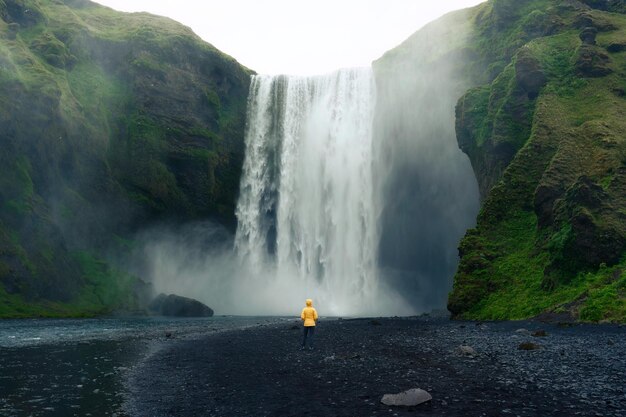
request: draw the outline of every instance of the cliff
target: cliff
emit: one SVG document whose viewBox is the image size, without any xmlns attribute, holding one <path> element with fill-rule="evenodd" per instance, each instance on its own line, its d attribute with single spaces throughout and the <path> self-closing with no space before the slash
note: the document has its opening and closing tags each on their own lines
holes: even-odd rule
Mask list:
<svg viewBox="0 0 626 417">
<path fill-rule="evenodd" d="M 168 19 L 143 13 L 123 14 L 84 0 L 0 0 L 0 284 L 0 316 L 59 315 L 82 315 L 136 307 L 141 282 L 103 259 L 118 258 L 132 249 L 131 235 L 140 229 L 156 223 L 211 218 L 234 226 L 234 209 L 242 161 L 246 101 L 251 71 L 197 37 L 190 29 Z"/>
<path fill-rule="evenodd" d="M 604 321 L 626 321 L 626 253 L 626 7 L 623 1 L 531 1 L 493 0 L 475 8 L 472 20 L 473 36 L 467 47 L 474 52 L 468 71 L 476 86 L 465 93 L 456 105 L 456 128 L 459 145 L 470 159 L 479 184 L 482 204 L 476 227 L 468 231 L 459 248 L 461 260 L 447 306 L 455 317 L 478 319 L 519 319 L 541 315 L 563 320 Z"/>
<path fill-rule="evenodd" d="M 557 320 L 626 321 L 626 175 L 626 2 L 618 1 L 491 0 L 473 8 L 454 12 L 428 25 L 374 63 L 379 96 L 375 124 L 377 161 L 388 167 L 388 173 L 377 180 L 382 234 L 380 260 L 383 271 L 400 270 L 401 282 L 416 281 L 422 284 L 405 292 L 422 305 L 436 304 L 441 288 L 449 288 L 448 276 L 454 275 L 453 288 L 448 297 L 448 307 L 454 317 L 469 319 L 519 319 L 539 316 Z M 461 180 L 470 175 L 463 168 L 465 162 L 448 147 L 452 124 L 456 129 L 456 145 L 469 157 L 476 182 Z M 475 213 L 471 203 L 476 186 L 481 200 L 475 226 L 466 217 Z M 458 248 L 459 259 L 449 256 L 448 249 L 456 245 L 455 239 L 469 227 Z"/>
</svg>

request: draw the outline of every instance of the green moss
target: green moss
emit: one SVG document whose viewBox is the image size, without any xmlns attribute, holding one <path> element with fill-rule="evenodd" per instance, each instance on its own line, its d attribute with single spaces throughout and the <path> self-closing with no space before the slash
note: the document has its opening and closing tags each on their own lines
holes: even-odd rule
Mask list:
<svg viewBox="0 0 626 417">
<path fill-rule="evenodd" d="M 600 184 L 605 191 L 609 188 L 609 187 L 614 176 L 615 175 L 611 174 L 604 177 L 599 180 L 599 186 Z"/>
<path fill-rule="evenodd" d="M 92 126 L 108 135 L 113 134 L 113 128 L 121 111 L 125 108 L 130 99 L 128 89 L 124 82 L 108 73 L 101 67 L 92 62 L 86 61 L 81 61 L 73 67 L 71 71 L 66 73 L 66 77 L 69 97 L 80 98 L 80 104 L 77 110 Z M 75 118 L 77 114 L 68 114 L 68 119 Z"/>
<path fill-rule="evenodd" d="M 5 262 L 1 261 L 0 262 L 0 281 L 9 275 L 10 269 L 8 265 Z"/>
<path fill-rule="evenodd" d="M 544 14 L 551 2 L 547 0 L 531 0 L 522 2 L 507 0 L 493 0 L 482 5 L 479 9 L 475 22 L 476 37 L 470 46 L 482 57 L 480 65 L 470 67 L 469 71 L 476 77 L 484 81 L 491 81 L 507 66 L 515 52 L 528 41 L 542 34 L 546 29 L 538 31 L 539 22 L 543 23 L 550 18 Z M 484 71 L 486 66 L 489 71 Z"/>
<path fill-rule="evenodd" d="M 119 310 L 134 310 L 139 307 L 133 291 L 137 278 L 125 273 L 110 268 L 106 262 L 95 257 L 87 252 L 78 252 L 73 254 L 74 259 L 79 263 L 85 283 L 80 292 L 76 297 L 68 302 L 55 302 L 40 298 L 27 300 L 20 294 L 8 294 L 0 283 L 0 318 L 45 317 L 91 317 L 109 313 Z M 0 262 L 0 278 L 4 269 Z"/>
<path fill-rule="evenodd" d="M 218 157 L 216 153 L 212 151 L 205 149 L 191 149 L 187 151 L 186 150 L 186 154 L 191 156 L 193 158 L 198 160 L 202 162 L 215 162 Z"/>
<path fill-rule="evenodd" d="M 491 232 L 490 240 L 499 242 L 498 255 L 479 275 L 488 276 L 492 282 L 491 289 L 483 298 L 461 317 L 484 320 L 522 319 L 534 316 L 580 297 L 603 280 L 600 275 L 582 272 L 571 277 L 568 285 L 558 287 L 551 291 L 546 291 L 543 285 L 544 269 L 549 261 L 547 254 L 537 252 L 535 244 L 538 237 L 536 215 L 522 212 L 501 223 L 500 228 Z M 559 235 L 566 235 L 567 227 Z M 590 318 L 580 316 L 584 321 Z"/>
<path fill-rule="evenodd" d="M 486 115 L 489 113 L 489 105 L 491 101 L 491 88 L 484 86 L 469 90 L 463 98 L 464 116 L 471 120 L 476 121 L 477 125 L 473 129 L 475 137 L 471 146 L 481 147 L 491 135 L 492 123 Z"/>
<path fill-rule="evenodd" d="M 4 176 L 1 180 L 2 188 L 0 192 L 6 199 L 13 198 L 17 199 L 21 201 L 27 200 L 33 196 L 34 192 L 34 185 L 31 176 L 32 166 L 27 156 L 19 155 L 11 168 L 12 171 L 10 176 Z"/>
<path fill-rule="evenodd" d="M 597 272 L 588 274 L 587 281 L 596 283 L 590 286 L 587 297 L 580 310 L 580 319 L 585 321 L 596 322 L 622 322 L 626 321 L 626 275 L 624 272 L 626 262 L 622 261 L 619 265 L 609 268 L 602 266 Z"/>
<path fill-rule="evenodd" d="M 49 64 L 55 67 L 62 68 L 69 67 L 73 65 L 76 59 L 69 51 L 63 42 L 56 38 L 52 33 L 44 32 L 30 43 L 31 49 L 35 51 Z"/>
<path fill-rule="evenodd" d="M 218 94 L 212 89 L 205 89 L 204 91 L 206 100 L 208 104 L 216 109 L 217 109 L 218 113 L 222 113 L 221 105 L 221 101 Z"/>
<path fill-rule="evenodd" d="M 134 301 L 133 288 L 136 278 L 132 276 L 113 269 L 103 260 L 96 258 L 92 254 L 85 252 L 78 252 L 73 255 L 81 267 L 85 283 L 79 295 L 73 304 L 80 308 L 85 310 L 100 309 L 104 311 L 111 311 L 119 309 L 126 309 L 135 307 L 136 302 Z"/>
<path fill-rule="evenodd" d="M 149 74 L 160 79 L 166 79 L 166 70 L 162 65 L 157 62 L 155 58 L 150 55 L 146 54 L 142 54 L 133 60 L 131 64 L 135 71 L 141 72 L 145 74 Z"/>
</svg>

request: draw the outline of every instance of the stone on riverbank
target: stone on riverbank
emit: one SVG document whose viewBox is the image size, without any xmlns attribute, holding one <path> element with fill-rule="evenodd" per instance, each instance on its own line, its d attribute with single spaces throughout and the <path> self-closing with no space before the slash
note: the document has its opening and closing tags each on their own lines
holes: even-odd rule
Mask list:
<svg viewBox="0 0 626 417">
<path fill-rule="evenodd" d="M 528 351 L 533 350 L 537 350 L 541 348 L 542 347 L 538 344 L 537 344 L 530 342 L 523 342 L 518 346 L 518 350 L 524 350 Z"/>
<path fill-rule="evenodd" d="M 397 394 L 386 394 L 382 396 L 381 403 L 390 406 L 415 406 L 431 400 L 432 400 L 432 396 L 427 392 L 421 389 L 417 388 L 413 388 L 406 391 L 401 392 Z"/>
<path fill-rule="evenodd" d="M 461 345 L 456 349 L 456 353 L 461 356 L 467 356 L 472 357 L 477 355 L 477 353 L 473 347 L 465 345 Z"/>
</svg>

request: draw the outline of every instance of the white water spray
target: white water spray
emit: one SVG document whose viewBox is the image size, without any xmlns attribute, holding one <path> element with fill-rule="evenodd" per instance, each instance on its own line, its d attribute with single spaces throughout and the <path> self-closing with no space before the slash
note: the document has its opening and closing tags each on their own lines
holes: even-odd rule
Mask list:
<svg viewBox="0 0 626 417">
<path fill-rule="evenodd" d="M 276 305 L 291 304 L 294 300 L 281 300 L 282 297 L 294 297 L 299 304 L 307 297 L 314 297 L 326 314 L 344 314 L 409 313 L 403 302 L 381 286 L 377 275 L 376 258 L 378 241 L 373 193 L 372 152 L 372 128 L 375 97 L 375 85 L 371 68 L 339 70 L 329 75 L 312 77 L 270 76 L 253 76 L 248 105 L 248 125 L 246 135 L 246 151 L 237 212 L 238 226 L 234 245 L 243 262 L 262 279 L 269 281 L 264 283 L 274 294 Z"/>
</svg>

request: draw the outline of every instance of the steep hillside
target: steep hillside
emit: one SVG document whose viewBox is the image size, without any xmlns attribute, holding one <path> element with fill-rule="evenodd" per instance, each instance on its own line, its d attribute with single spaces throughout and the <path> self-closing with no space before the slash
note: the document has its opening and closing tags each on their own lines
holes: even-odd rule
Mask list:
<svg viewBox="0 0 626 417">
<path fill-rule="evenodd" d="M 473 40 L 467 45 L 473 57 L 467 67 L 477 86 L 464 94 L 455 108 L 458 144 L 469 156 L 481 190 L 482 207 L 476 228 L 469 231 L 460 244 L 461 259 L 448 306 L 455 317 L 481 319 L 520 319 L 544 313 L 556 318 L 592 321 L 626 321 L 626 142 L 626 14 L 624 1 L 533 1 L 493 0 L 475 8 Z"/>
<path fill-rule="evenodd" d="M 198 38 L 191 30 L 171 20 L 143 13 L 123 14 L 84 0 L 0 0 L 0 316 L 93 314 L 116 308 L 133 308 L 137 301 L 132 288 L 140 284 L 136 279 L 118 271 L 102 259 L 108 254 L 128 252 L 132 233 L 151 224 L 211 217 L 230 225 L 234 224 L 234 208 L 243 155 L 243 132 L 250 71 Z"/>
</svg>

